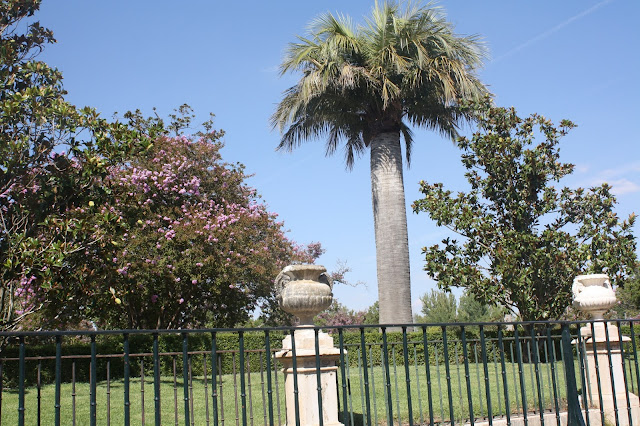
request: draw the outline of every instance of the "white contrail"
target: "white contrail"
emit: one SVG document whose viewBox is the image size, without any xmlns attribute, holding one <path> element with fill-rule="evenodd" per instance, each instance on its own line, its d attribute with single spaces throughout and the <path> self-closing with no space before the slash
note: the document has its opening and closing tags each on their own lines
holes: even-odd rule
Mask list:
<svg viewBox="0 0 640 426">
<path fill-rule="evenodd" d="M 536 36 L 498 57 L 493 60 L 492 63 L 497 62 L 522 50 L 537 42 L 546 38 L 574 22 L 593 12 L 603 6 L 614 1 L 612 0 L 605 0 L 564 21 L 552 28 Z"/>
</svg>

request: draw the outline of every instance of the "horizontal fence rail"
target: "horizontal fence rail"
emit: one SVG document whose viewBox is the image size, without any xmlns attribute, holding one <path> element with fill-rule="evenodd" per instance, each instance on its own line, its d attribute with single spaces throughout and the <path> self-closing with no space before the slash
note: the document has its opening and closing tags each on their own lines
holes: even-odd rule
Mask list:
<svg viewBox="0 0 640 426">
<path fill-rule="evenodd" d="M 328 330 L 338 351 L 335 379 L 340 423 L 347 425 L 403 425 L 584 424 L 588 425 L 635 424 L 640 378 L 636 346 L 638 325 L 632 320 L 618 320 L 607 322 L 558 322 L 458 324 L 421 324 L 390 326 L 340 326 Z M 76 331 L 0 333 L 0 425 L 94 425 L 98 424 L 253 425 L 299 425 L 302 402 L 322 405 L 325 386 L 317 375 L 317 394 L 301 402 L 298 377 L 303 368 L 295 347 L 296 328 L 255 329 Z M 294 409 L 287 418 L 284 366 L 277 354 L 286 336 L 292 336 Z M 315 328 L 315 367 L 320 373 L 322 361 L 318 350 L 320 330 Z M 602 343 L 593 339 L 603 328 L 607 332 Z M 612 399 L 613 409 L 607 412 L 607 398 Z"/>
</svg>

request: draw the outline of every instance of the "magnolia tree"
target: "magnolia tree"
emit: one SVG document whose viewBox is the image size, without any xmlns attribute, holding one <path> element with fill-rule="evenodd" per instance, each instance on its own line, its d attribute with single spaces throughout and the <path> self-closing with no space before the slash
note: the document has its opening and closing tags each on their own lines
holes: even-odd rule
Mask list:
<svg viewBox="0 0 640 426">
<path fill-rule="evenodd" d="M 463 287 L 482 303 L 502 305 L 519 314 L 523 320 L 558 319 L 571 301 L 571 285 L 575 276 L 582 273 L 607 273 L 615 286 L 622 286 L 637 264 L 635 238 L 632 233 L 635 215 L 623 220 L 614 211 L 616 201 L 607 184 L 587 189 L 556 188 L 553 184 L 572 172 L 573 165 L 559 162 L 559 141 L 575 125 L 564 119 L 558 127 L 542 116 L 535 114 L 526 118 L 519 117 L 514 109 L 496 108 L 488 102 L 475 106 L 479 130 L 470 138 L 457 139 L 471 190 L 454 194 L 441 183 L 420 182 L 421 191 L 425 197 L 413 203 L 415 212 L 425 212 L 440 226 L 445 226 L 462 238 L 447 238 L 439 245 L 424 248 L 425 270 L 437 281 L 440 288 Z M 544 139 L 536 143 L 536 137 Z"/>
<path fill-rule="evenodd" d="M 312 262 L 322 251 L 317 243 L 305 248 L 296 246 L 284 234 L 282 223 L 259 202 L 255 191 L 246 185 L 242 167 L 223 162 L 220 155 L 220 132 L 211 131 L 195 140 L 184 137 L 160 137 L 144 151 L 123 165 L 112 167 L 105 184 L 112 197 L 112 203 L 99 204 L 91 201 L 69 213 L 89 221 L 99 217 L 92 238 L 99 242 L 76 253 L 77 261 L 71 261 L 65 277 L 66 285 L 55 289 L 56 299 L 65 301 L 64 305 L 48 304 L 46 318 L 91 319 L 100 327 L 153 328 L 179 328 L 205 326 L 232 326 L 246 319 L 256 307 L 272 304 L 274 276 L 289 262 Z M 70 267 L 82 263 L 81 269 Z"/>
</svg>

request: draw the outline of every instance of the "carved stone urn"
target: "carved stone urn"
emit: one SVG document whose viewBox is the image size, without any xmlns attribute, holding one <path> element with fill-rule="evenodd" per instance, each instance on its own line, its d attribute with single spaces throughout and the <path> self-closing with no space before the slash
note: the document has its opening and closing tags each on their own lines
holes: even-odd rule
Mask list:
<svg viewBox="0 0 640 426">
<path fill-rule="evenodd" d="M 300 325 L 282 340 L 282 349 L 276 353 L 276 358 L 282 363 L 285 380 L 285 396 L 287 416 L 286 426 L 302 425 L 311 426 L 322 424 L 326 426 L 342 426 L 338 419 L 337 382 L 337 369 L 336 362 L 340 356 L 340 349 L 333 347 L 333 337 L 313 327 L 313 317 L 330 306 L 332 299 L 332 283 L 323 266 L 308 264 L 304 265 L 291 265 L 284 268 L 276 278 L 275 282 L 278 301 L 283 310 L 300 318 Z M 318 403 L 318 385 L 321 385 L 322 411 Z M 294 352 L 296 364 L 294 369 Z M 316 363 L 319 357 L 320 364 Z"/>
<path fill-rule="evenodd" d="M 275 281 L 277 298 L 280 305 L 283 310 L 298 317 L 302 326 L 312 326 L 314 316 L 330 306 L 333 298 L 332 293 L 332 283 L 326 272 L 326 268 L 320 265 L 306 264 L 299 265 L 289 265 L 280 272 Z"/>
<path fill-rule="evenodd" d="M 607 275 L 603 274 L 578 275 L 574 280 L 572 288 L 575 308 L 591 315 L 592 319 L 597 321 L 593 323 L 587 323 L 580 331 L 585 340 L 586 356 L 586 370 L 589 376 L 590 393 L 595 396 L 593 403 L 602 410 L 610 424 L 616 424 L 627 426 L 631 424 L 640 424 L 640 399 L 625 388 L 625 382 L 624 367 L 621 348 L 621 343 L 631 340 L 626 336 L 621 337 L 615 322 L 605 323 L 603 314 L 617 303 L 617 299 Z M 631 420 L 626 415 L 618 417 L 618 409 L 620 404 L 627 404 L 630 409 Z"/>
<path fill-rule="evenodd" d="M 602 320 L 605 312 L 616 304 L 616 296 L 609 281 L 609 277 L 605 274 L 591 274 L 589 275 L 579 275 L 574 280 L 572 288 L 573 296 L 573 306 L 577 309 L 591 315 L 592 319 L 597 320 Z"/>
</svg>

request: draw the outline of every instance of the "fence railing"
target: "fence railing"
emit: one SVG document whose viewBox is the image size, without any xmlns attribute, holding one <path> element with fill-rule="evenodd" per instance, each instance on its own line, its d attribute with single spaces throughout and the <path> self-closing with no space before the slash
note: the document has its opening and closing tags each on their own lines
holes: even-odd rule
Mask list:
<svg viewBox="0 0 640 426">
<path fill-rule="evenodd" d="M 336 378 L 340 422 L 345 425 L 416 424 L 556 424 L 633 424 L 640 377 L 636 346 L 638 325 L 629 319 L 604 324 L 620 336 L 607 335 L 606 345 L 596 344 L 598 322 L 564 322 L 457 324 L 426 324 L 399 326 L 399 333 L 380 326 L 344 326 L 332 328 L 332 337 L 340 353 Z M 252 425 L 299 424 L 299 418 L 286 419 L 284 375 L 277 353 L 286 334 L 295 338 L 296 328 L 253 329 L 76 331 L 0 333 L 3 343 L 0 355 L 0 425 L 49 424 L 93 425 L 98 424 Z M 613 395 L 614 415 L 608 417 L 603 398 Z M 615 372 L 618 356 L 620 360 L 620 375 Z M 321 400 L 322 386 L 316 389 Z M 624 383 L 614 383 L 621 376 Z"/>
</svg>

